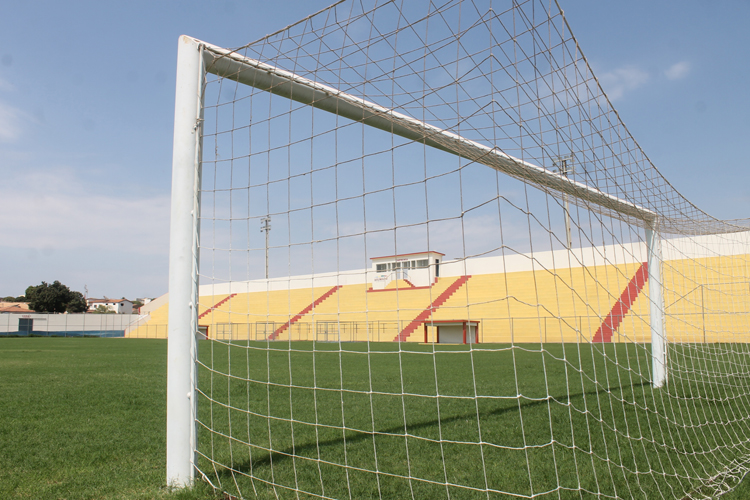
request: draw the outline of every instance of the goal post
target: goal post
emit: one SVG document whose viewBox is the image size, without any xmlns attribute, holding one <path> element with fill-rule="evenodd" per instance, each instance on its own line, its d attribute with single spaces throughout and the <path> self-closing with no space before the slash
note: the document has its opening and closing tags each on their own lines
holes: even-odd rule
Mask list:
<svg viewBox="0 0 750 500">
<path fill-rule="evenodd" d="M 750 435 L 746 410 L 750 405 L 750 223 L 713 219 L 678 193 L 654 166 L 622 122 L 593 73 L 556 1 L 448 0 L 440 2 L 340 1 L 290 26 L 238 49 L 226 49 L 186 36 L 179 37 L 173 150 L 168 303 L 154 308 L 132 336 L 168 318 L 167 403 L 167 485 L 183 488 L 200 478 L 229 497 L 292 498 L 676 498 L 710 496 L 727 491 L 750 467 Z"/>
<path fill-rule="evenodd" d="M 663 295 L 660 275 L 661 253 L 658 232 L 654 229 L 657 215 L 645 208 L 533 164 L 386 108 L 264 63 L 184 35 L 179 38 L 174 138 L 172 195 L 172 215 L 170 237 L 170 274 L 168 424 L 168 483 L 185 484 L 192 483 L 196 440 L 195 431 L 195 373 L 198 290 L 197 283 L 198 271 L 202 116 L 203 86 L 207 72 L 317 108 L 482 164 L 506 174 L 537 184 L 622 216 L 641 220 L 646 226 L 650 303 L 653 379 L 654 388 L 662 387 L 666 380 L 666 354 L 664 344 Z"/>
<path fill-rule="evenodd" d="M 666 338 L 664 330 L 664 298 L 661 274 L 662 262 L 661 241 L 653 220 L 652 225 L 646 226 L 646 240 L 649 286 L 649 303 L 651 339 L 652 381 L 654 388 L 661 388 L 667 381 L 667 367 Z"/>
<path fill-rule="evenodd" d="M 198 286 L 199 230 L 201 156 L 201 122 L 204 69 L 201 44 L 189 37 L 179 37 L 178 51 L 173 150 L 169 265 L 169 298 L 167 402 L 167 485 L 183 486 L 192 484 L 195 472 L 196 424 L 196 406 L 195 391 L 196 383 Z"/>
</svg>

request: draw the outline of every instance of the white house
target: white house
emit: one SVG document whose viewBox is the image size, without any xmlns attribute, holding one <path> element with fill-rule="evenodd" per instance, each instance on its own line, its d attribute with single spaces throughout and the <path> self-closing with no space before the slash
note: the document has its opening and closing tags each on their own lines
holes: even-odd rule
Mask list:
<svg viewBox="0 0 750 500">
<path fill-rule="evenodd" d="M 96 310 L 98 306 L 103 305 L 110 311 L 119 314 L 132 314 L 133 310 L 133 303 L 127 299 L 111 299 L 107 298 L 101 299 L 97 299 L 87 298 L 88 311 L 92 312 Z"/>
</svg>

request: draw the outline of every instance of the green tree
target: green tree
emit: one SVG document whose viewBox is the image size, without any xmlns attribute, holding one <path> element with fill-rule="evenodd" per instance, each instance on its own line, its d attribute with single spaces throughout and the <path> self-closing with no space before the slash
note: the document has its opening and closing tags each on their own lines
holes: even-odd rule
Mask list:
<svg viewBox="0 0 750 500">
<path fill-rule="evenodd" d="M 3 297 L 0 301 L 7 302 L 29 302 L 29 301 L 24 295 L 16 297 L 12 296 L 9 296 Z"/>
<path fill-rule="evenodd" d="M 29 307 L 34 311 L 43 313 L 82 312 L 86 310 L 86 301 L 81 293 L 76 291 L 71 291 L 69 288 L 58 281 L 55 281 L 51 284 L 44 282 L 36 286 L 30 286 L 26 289 L 25 296 L 29 302 Z"/>
<path fill-rule="evenodd" d="M 87 308 L 87 303 L 85 297 L 80 292 L 76 291 L 72 291 L 68 301 L 66 305 L 66 312 L 71 313 L 81 313 L 86 312 Z"/>
</svg>

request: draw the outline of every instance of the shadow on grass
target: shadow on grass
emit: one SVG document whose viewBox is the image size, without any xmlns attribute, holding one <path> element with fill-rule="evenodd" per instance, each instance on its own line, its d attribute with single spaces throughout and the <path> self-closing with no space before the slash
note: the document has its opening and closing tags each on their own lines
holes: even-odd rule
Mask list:
<svg viewBox="0 0 750 500">
<path fill-rule="evenodd" d="M 319 448 L 328 446 L 350 444 L 365 440 L 371 440 L 373 435 L 386 434 L 396 434 L 404 437 L 404 426 L 400 425 L 376 431 L 357 430 L 357 435 L 330 439 L 298 445 L 281 450 L 272 451 L 262 458 L 252 460 L 252 464 L 249 459 L 233 464 L 231 469 L 223 468 L 217 471 L 219 479 L 230 478 L 233 472 L 250 475 L 252 469 L 267 467 L 278 464 L 287 460 L 302 456 L 307 452 L 316 452 Z M 631 389 L 636 387 L 651 386 L 646 381 L 626 386 L 614 386 L 598 391 L 594 390 L 560 396 L 551 396 L 543 400 L 528 401 L 519 405 L 514 402 L 513 406 L 499 408 L 481 413 L 480 417 L 489 417 L 502 415 L 508 412 L 517 412 L 521 410 L 549 404 L 551 400 L 562 401 L 568 401 L 588 395 L 597 395 L 603 392 L 610 393 L 618 390 Z M 470 418 L 476 418 L 476 413 L 466 413 L 440 419 L 436 419 L 407 425 L 410 433 L 419 430 L 461 421 Z"/>
</svg>

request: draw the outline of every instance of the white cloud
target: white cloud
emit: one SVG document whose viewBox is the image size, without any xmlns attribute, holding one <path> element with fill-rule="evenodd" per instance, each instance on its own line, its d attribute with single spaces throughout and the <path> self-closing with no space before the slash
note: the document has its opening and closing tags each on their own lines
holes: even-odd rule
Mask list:
<svg viewBox="0 0 750 500">
<path fill-rule="evenodd" d="M 2 246 L 14 248 L 61 249 L 91 249 L 128 251 L 150 255 L 166 253 L 168 246 L 169 212 L 169 197 L 165 195 L 148 198 L 136 198 L 124 194 L 120 197 L 97 194 L 96 187 L 86 187 L 68 171 L 61 170 L 56 172 L 10 174 L 0 185 L 0 239 Z"/>
<path fill-rule="evenodd" d="M 670 80 L 676 80 L 681 79 L 688 75 L 691 69 L 690 62 L 682 61 L 671 66 L 666 70 L 664 72 L 665 76 Z"/>
<path fill-rule="evenodd" d="M 615 101 L 623 97 L 625 93 L 636 89 L 642 86 L 649 81 L 650 77 L 646 71 L 632 65 L 628 65 L 605 73 L 600 76 L 599 80 L 605 92 L 611 101 Z"/>
</svg>

